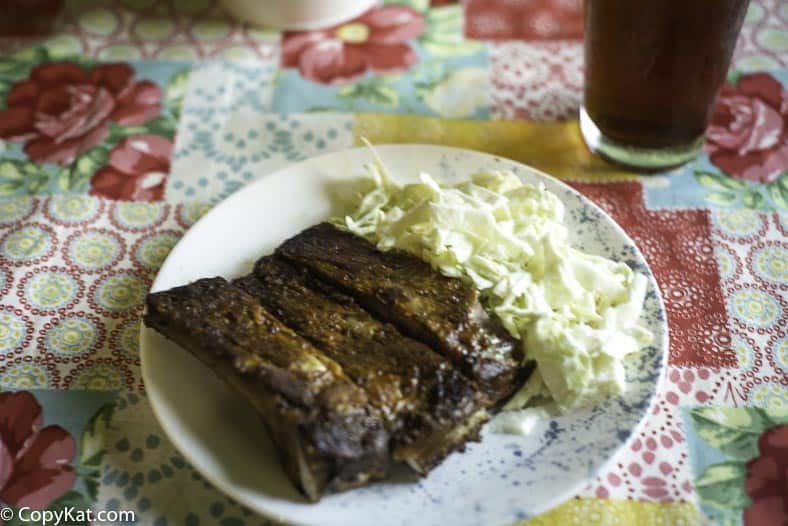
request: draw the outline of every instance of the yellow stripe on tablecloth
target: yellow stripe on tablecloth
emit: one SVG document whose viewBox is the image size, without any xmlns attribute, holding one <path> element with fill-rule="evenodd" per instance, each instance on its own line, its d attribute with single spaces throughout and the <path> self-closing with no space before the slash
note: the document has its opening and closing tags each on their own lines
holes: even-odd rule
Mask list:
<svg viewBox="0 0 788 526">
<path fill-rule="evenodd" d="M 703 524 L 702 515 L 694 505 L 686 502 L 673 502 L 657 503 L 622 500 L 610 500 L 590 498 L 570 500 L 548 512 L 524 522 L 519 526 L 668 526 L 696 526 Z"/>
<path fill-rule="evenodd" d="M 638 179 L 635 174 L 614 166 L 595 156 L 586 148 L 580 135 L 577 121 L 550 123 L 526 121 L 499 121 L 453 120 L 413 115 L 371 113 L 357 113 L 354 120 L 353 134 L 354 144 L 362 144 L 361 138 L 365 137 L 374 144 L 397 143 L 428 143 L 473 149 L 509 158 L 526 164 L 559 178 L 579 181 L 606 182 Z"/>
</svg>

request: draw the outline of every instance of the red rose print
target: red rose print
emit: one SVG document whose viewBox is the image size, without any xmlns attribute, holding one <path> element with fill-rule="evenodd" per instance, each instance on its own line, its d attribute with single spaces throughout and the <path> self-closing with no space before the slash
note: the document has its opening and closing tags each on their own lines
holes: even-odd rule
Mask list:
<svg viewBox="0 0 788 526">
<path fill-rule="evenodd" d="M 759 439 L 758 444 L 760 455 L 747 463 L 747 474 L 745 484 L 745 491 L 752 500 L 752 504 L 744 511 L 743 518 L 745 526 L 785 526 L 788 522 L 788 460 L 788 425 L 779 425 L 764 432 Z"/>
<path fill-rule="evenodd" d="M 748 477 L 745 483 L 745 488 L 746 492 L 751 498 L 755 499 L 767 497 L 774 493 L 775 485 L 779 484 L 780 478 L 779 472 L 780 468 L 779 464 L 774 458 L 766 456 L 760 456 L 748 462 L 747 467 Z"/>
<path fill-rule="evenodd" d="M 41 429 L 42 408 L 29 392 L 0 392 L 0 501 L 10 506 L 44 509 L 54 500 L 72 487 L 77 478 L 71 463 L 76 451 L 76 445 L 70 434 L 60 426 L 52 425 Z"/>
<path fill-rule="evenodd" d="M 24 151 L 33 161 L 67 164 L 84 152 L 102 142 L 108 136 L 110 121 L 125 126 L 141 125 L 161 112 L 161 89 L 151 81 L 134 81 L 134 70 L 126 63 L 103 64 L 89 72 L 72 62 L 40 64 L 31 71 L 28 79 L 15 83 L 6 98 L 7 108 L 0 113 L 0 138 L 12 141 L 25 141 Z"/>
<path fill-rule="evenodd" d="M 149 134 L 143 134 L 126 138 L 114 147 L 109 156 L 109 165 L 98 170 L 91 179 L 91 195 L 120 200 L 145 201 L 157 201 L 163 198 L 165 182 L 170 169 L 170 163 L 173 147 L 172 142 L 162 136 Z"/>
<path fill-rule="evenodd" d="M 425 26 L 424 18 L 420 13 L 406 6 L 392 5 L 372 9 L 350 22 L 324 30 L 304 32 L 289 32 L 284 35 L 282 45 L 282 67 L 298 67 L 302 77 L 323 84 L 340 84 L 352 81 L 364 75 L 369 69 L 377 73 L 392 73 L 406 70 L 418 61 L 417 53 L 409 46 L 408 41 L 417 37 L 423 33 Z"/>
<path fill-rule="evenodd" d="M 736 85 L 723 85 L 707 134 L 707 148 L 711 163 L 726 173 L 734 177 L 765 183 L 771 182 L 788 170 L 788 94 L 779 81 L 765 72 L 742 76 Z"/>
<path fill-rule="evenodd" d="M 785 526 L 788 522 L 788 515 L 785 514 L 783 499 L 777 495 L 773 497 L 769 497 L 756 501 L 748 508 L 743 512 L 743 522 L 745 526 Z"/>
</svg>

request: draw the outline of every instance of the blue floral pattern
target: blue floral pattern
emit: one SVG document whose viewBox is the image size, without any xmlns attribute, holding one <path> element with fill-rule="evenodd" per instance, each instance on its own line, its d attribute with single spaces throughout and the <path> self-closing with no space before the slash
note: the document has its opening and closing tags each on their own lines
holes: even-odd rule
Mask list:
<svg viewBox="0 0 788 526">
<path fill-rule="evenodd" d="M 118 396 L 114 401 L 114 411 L 110 425 L 106 426 L 101 443 L 105 451 L 97 504 L 102 509 L 130 509 L 151 518 L 151 523 L 159 525 L 190 525 L 209 524 L 263 526 L 273 524 L 258 517 L 218 491 L 188 464 L 167 440 L 157 422 L 145 398 L 133 393 L 126 393 Z M 174 501 L 170 498 L 174 491 L 182 497 Z"/>
<path fill-rule="evenodd" d="M 174 158 L 173 172 L 167 188 L 168 197 L 175 201 L 203 201 L 215 203 L 252 180 L 272 172 L 291 162 L 302 160 L 317 154 L 346 148 L 352 144 L 352 115 L 327 113 L 279 115 L 275 114 L 257 115 L 239 110 L 221 115 L 184 116 Z M 191 103 L 187 97 L 186 108 Z"/>
<path fill-rule="evenodd" d="M 64 356 L 72 357 L 87 353 L 93 348 L 99 337 L 100 332 L 95 322 L 86 317 L 71 317 L 65 319 L 56 321 L 46 333 L 44 339 L 47 349 Z"/>
</svg>

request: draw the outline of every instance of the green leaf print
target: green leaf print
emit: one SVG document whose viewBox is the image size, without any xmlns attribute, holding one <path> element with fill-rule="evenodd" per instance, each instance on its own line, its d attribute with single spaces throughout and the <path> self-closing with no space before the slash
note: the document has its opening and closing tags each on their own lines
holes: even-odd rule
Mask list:
<svg viewBox="0 0 788 526">
<path fill-rule="evenodd" d="M 11 54 L 10 58 L 20 63 L 33 64 L 37 64 L 46 60 L 49 58 L 47 51 L 44 47 L 27 47 L 19 50 Z"/>
<path fill-rule="evenodd" d="M 43 172 L 38 174 L 30 176 L 27 182 L 27 190 L 29 194 L 36 194 L 40 192 L 45 191 L 47 186 L 49 182 L 49 177 Z"/>
<path fill-rule="evenodd" d="M 24 186 L 24 182 L 8 181 L 0 181 L 0 198 L 7 197 L 19 194 L 21 190 Z"/>
<path fill-rule="evenodd" d="M 389 86 L 379 85 L 371 89 L 366 95 L 367 100 L 375 104 L 388 107 L 396 107 L 399 102 L 399 97 L 396 91 Z"/>
<path fill-rule="evenodd" d="M 104 405 L 93 415 L 83 431 L 80 441 L 80 464 L 88 468 L 100 466 L 105 450 L 105 437 L 113 416 L 115 408 L 114 404 L 110 403 Z"/>
<path fill-rule="evenodd" d="M 3 106 L 5 106 L 5 96 L 15 81 L 21 80 L 27 77 L 31 69 L 37 64 L 48 60 L 48 54 L 43 47 L 32 47 L 20 50 L 8 56 L 0 57 L 0 78 L 6 86 L 2 99 Z"/>
<path fill-rule="evenodd" d="M 729 192 L 711 192 L 706 195 L 706 200 L 719 205 L 728 205 L 734 202 L 737 198 L 736 194 Z"/>
<path fill-rule="evenodd" d="M 429 0 L 384 0 L 384 5 L 404 5 L 412 8 L 417 11 L 421 12 L 425 12 L 429 7 Z"/>
<path fill-rule="evenodd" d="M 358 82 L 360 83 L 351 84 L 341 87 L 337 92 L 338 97 L 343 98 L 353 98 L 361 94 L 363 90 L 363 82 Z"/>
<path fill-rule="evenodd" d="M 95 502 L 98 494 L 99 486 L 99 481 L 95 478 L 85 478 L 84 481 L 86 489 L 88 496 L 91 501 Z"/>
<path fill-rule="evenodd" d="M 109 137 L 105 143 L 113 146 L 124 139 L 138 135 L 145 134 L 151 134 L 160 135 L 170 139 L 174 138 L 177 124 L 176 120 L 178 112 L 173 112 L 173 116 L 167 115 L 161 115 L 141 125 L 126 127 L 111 123 Z"/>
<path fill-rule="evenodd" d="M 776 206 L 785 210 L 788 210 L 788 172 L 786 172 L 768 186 L 769 195 Z"/>
<path fill-rule="evenodd" d="M 176 130 L 176 124 L 173 119 L 164 115 L 162 115 L 148 122 L 144 126 L 148 134 L 149 133 L 163 136 L 170 139 L 173 138 Z"/>
<path fill-rule="evenodd" d="M 696 171 L 694 174 L 697 181 L 704 187 L 715 190 L 742 190 L 748 186 L 741 181 L 731 177 L 724 175 L 700 171 Z"/>
<path fill-rule="evenodd" d="M 136 135 L 147 133 L 149 131 L 147 127 L 143 125 L 139 126 L 121 126 L 114 123 L 110 123 L 110 133 L 105 144 L 111 144 L 113 145 L 125 138 Z"/>
<path fill-rule="evenodd" d="M 704 196 L 706 200 L 716 205 L 727 206 L 735 203 L 741 198 L 740 203 L 748 208 L 756 210 L 768 210 L 774 207 L 788 210 L 788 172 L 770 184 L 748 183 L 724 174 L 700 171 L 695 171 L 694 176 L 698 183 L 711 191 Z"/>
<path fill-rule="evenodd" d="M 395 89 L 394 89 L 386 83 L 391 79 L 380 77 L 371 77 L 367 79 L 341 88 L 337 91 L 337 97 L 350 107 L 355 99 L 363 99 L 372 104 L 387 107 L 395 107 L 399 105 L 399 96 Z"/>
<path fill-rule="evenodd" d="M 5 107 L 5 102 L 8 93 L 11 89 L 13 85 L 13 82 L 6 80 L 0 80 L 0 104 L 2 104 L 2 107 Z"/>
<path fill-rule="evenodd" d="M 465 39 L 463 32 L 464 17 L 461 5 L 457 4 L 430 9 L 425 16 L 425 33 L 418 39 L 422 46 L 430 55 L 439 57 L 465 55 L 474 53 L 484 48 L 484 43 Z"/>
<path fill-rule="evenodd" d="M 0 59 L 0 76 L 11 81 L 21 79 L 25 77 L 31 68 L 31 65 L 23 62 L 19 62 L 11 58 L 6 58 L 4 59 Z"/>
<path fill-rule="evenodd" d="M 99 146 L 90 150 L 76 159 L 70 166 L 64 167 L 59 170 L 56 176 L 56 185 L 59 190 L 65 192 L 81 192 L 87 190 L 90 181 L 96 171 L 107 164 L 109 153 L 105 146 Z"/>
<path fill-rule="evenodd" d="M 758 209 L 763 207 L 765 199 L 762 193 L 755 188 L 751 188 L 744 192 L 743 200 L 744 204 L 749 208 L 754 209 Z"/>
<path fill-rule="evenodd" d="M 4 181 L 8 182 L 13 181 L 24 181 L 24 176 L 23 163 L 20 161 L 5 160 L 5 161 L 0 162 L 0 181 Z"/>
<path fill-rule="evenodd" d="M 104 449 L 100 449 L 90 456 L 81 461 L 82 465 L 87 467 L 91 467 L 100 466 L 104 456 L 106 452 Z"/>
<path fill-rule="evenodd" d="M 102 165 L 97 162 L 94 158 L 89 155 L 82 155 L 76 162 L 72 171 L 72 176 L 69 190 L 74 191 L 78 190 L 84 187 L 95 173 Z"/>
<path fill-rule="evenodd" d="M 785 171 L 776 181 L 775 179 L 774 184 L 778 185 L 784 192 L 788 192 L 788 171 Z"/>
<path fill-rule="evenodd" d="M 173 113 L 179 113 L 183 101 L 185 96 L 191 69 L 184 69 L 173 75 L 169 80 L 164 90 L 166 104 Z"/>
<path fill-rule="evenodd" d="M 308 113 L 332 112 L 336 111 L 333 107 L 327 106 L 312 106 L 314 107 L 310 107 L 305 111 Z"/>
<path fill-rule="evenodd" d="M 12 75 L 15 69 L 16 69 L 21 65 L 16 61 L 9 57 L 5 57 L 0 59 L 0 75 L 6 76 L 7 75 Z"/>
<path fill-rule="evenodd" d="M 16 195 L 27 194 L 50 193 L 50 181 L 57 176 L 57 169 L 52 165 L 40 165 L 27 161 L 6 159 L 0 163 L 0 197 L 8 197 Z"/>
<path fill-rule="evenodd" d="M 55 179 L 56 185 L 59 190 L 63 192 L 70 192 L 71 171 L 71 167 L 61 167 L 57 172 Z"/>
<path fill-rule="evenodd" d="M 743 509 L 751 505 L 751 499 L 745 494 L 744 486 L 746 471 L 744 463 L 740 462 L 725 462 L 708 466 L 699 478 L 695 480 L 694 487 L 700 499 L 706 504 L 722 510 L 733 508 Z"/>
<path fill-rule="evenodd" d="M 779 407 L 765 408 L 762 410 L 765 415 L 773 424 L 767 427 L 773 427 L 784 424 L 788 424 L 788 406 Z"/>
<path fill-rule="evenodd" d="M 748 460 L 758 455 L 757 442 L 761 433 L 772 425 L 766 414 L 759 408 L 742 407 L 738 408 L 722 407 L 704 407 L 693 409 L 690 413 L 695 430 L 702 439 L 711 446 L 717 448 L 731 458 L 739 460 Z"/>
</svg>

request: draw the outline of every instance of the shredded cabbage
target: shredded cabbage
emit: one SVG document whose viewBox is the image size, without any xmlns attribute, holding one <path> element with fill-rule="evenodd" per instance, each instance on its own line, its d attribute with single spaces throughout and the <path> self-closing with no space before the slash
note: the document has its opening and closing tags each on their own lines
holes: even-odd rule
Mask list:
<svg viewBox="0 0 788 526">
<path fill-rule="evenodd" d="M 468 181 L 452 186 L 442 185 L 423 172 L 418 184 L 399 185 L 390 177 L 379 160 L 368 167 L 375 187 L 362 196 L 356 212 L 334 221 L 346 229 L 377 244 L 381 250 L 402 249 L 423 258 L 444 275 L 465 279 L 479 289 L 484 305 L 498 316 L 509 333 L 523 341 L 526 359 L 536 361 L 536 373 L 507 405 L 507 409 L 519 409 L 538 400 L 564 411 L 592 402 L 605 394 L 622 392 L 625 388 L 623 358 L 651 342 L 652 334 L 638 323 L 648 283 L 643 275 L 634 272 L 625 264 L 582 252 L 569 245 L 562 201 L 541 185 L 524 184 L 513 172 L 502 171 L 474 174 Z"/>
</svg>

